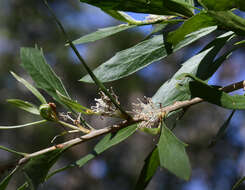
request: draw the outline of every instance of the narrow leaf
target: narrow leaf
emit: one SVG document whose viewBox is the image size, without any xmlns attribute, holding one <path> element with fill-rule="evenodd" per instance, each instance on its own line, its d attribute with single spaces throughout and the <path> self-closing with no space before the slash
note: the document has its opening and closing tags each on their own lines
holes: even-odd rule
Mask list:
<svg viewBox="0 0 245 190">
<path fill-rule="evenodd" d="M 21 48 L 20 53 L 22 64 L 24 68 L 30 75 L 35 82 L 38 88 L 40 88 L 44 90 L 57 101 L 60 102 L 60 101 L 56 93 L 56 89 L 57 90 L 64 95 L 68 97 L 70 97 L 69 96 L 60 79 L 53 71 L 50 66 L 46 63 L 42 50 L 40 50 L 36 48 Z"/>
<path fill-rule="evenodd" d="M 18 171 L 18 167 L 17 167 L 11 171 L 8 176 L 7 176 L 1 181 L 0 186 L 0 190 L 5 190 L 6 189 L 8 185 L 10 180 L 14 174 Z"/>
<path fill-rule="evenodd" d="M 90 111 L 90 109 L 83 106 L 78 103 L 78 102 L 71 99 L 70 98 L 63 95 L 59 92 L 57 90 L 57 94 L 61 102 L 70 108 L 77 112 L 85 114 L 91 114 L 93 113 L 91 109 Z"/>
<path fill-rule="evenodd" d="M 49 170 L 56 162 L 62 154 L 63 153 L 65 149 L 56 149 L 52 151 L 38 156 L 34 157 L 25 164 L 23 168 L 23 172 L 24 172 L 28 180 L 29 184 L 29 186 L 34 188 L 35 189 L 42 183 L 44 182 Z"/>
<path fill-rule="evenodd" d="M 142 169 L 138 180 L 134 189 L 136 190 L 140 190 L 145 189 L 148 184 L 154 175 L 160 165 L 159 157 L 158 153 L 158 149 L 159 148 L 155 147 L 152 152 L 148 155 L 145 161 L 145 163 Z"/>
<path fill-rule="evenodd" d="M 220 90 L 215 87 L 211 86 L 207 84 L 203 81 L 192 75 L 188 74 L 186 74 L 186 77 L 189 77 L 193 79 L 195 81 L 191 81 L 188 86 L 189 89 L 188 89 L 192 97 L 199 97 L 206 101 L 228 109 L 245 109 L 245 96 L 241 95 L 237 95 L 231 96 L 224 92 Z"/>
<path fill-rule="evenodd" d="M 218 141 L 223 137 L 226 131 L 227 127 L 228 127 L 233 116 L 235 112 L 235 110 L 232 111 L 232 112 L 222 126 L 221 126 L 216 135 L 212 140 L 208 147 L 210 148 L 214 146 L 217 142 Z"/>
<path fill-rule="evenodd" d="M 163 124 L 162 127 L 162 131 L 158 145 L 159 158 L 161 167 L 165 168 L 178 177 L 185 180 L 189 180 L 191 173 L 191 168 L 188 156 L 187 155 L 185 150 L 186 144 L 185 144 L 181 141 Z"/>
<path fill-rule="evenodd" d="M 10 72 L 16 79 L 17 80 L 23 84 L 28 89 L 39 99 L 42 104 L 43 104 L 47 103 L 45 99 L 39 91 L 33 86 L 24 79 L 20 77 L 16 74 L 14 72 Z"/>
<path fill-rule="evenodd" d="M 174 46 L 179 43 L 179 42 L 185 38 L 185 36 L 191 33 L 206 27 L 214 26 L 217 24 L 214 18 L 213 18 L 206 13 L 204 12 L 200 12 L 202 13 L 197 14 L 184 22 L 181 27 L 180 27 L 176 30 L 170 33 L 169 34 L 167 40 L 170 43 Z"/>
<path fill-rule="evenodd" d="M 48 121 L 46 120 L 40 120 L 42 121 L 38 121 L 34 122 L 21 125 L 9 126 L 0 126 L 0 130 L 12 129 L 21 128 L 25 127 L 32 126 L 40 125 Z"/>
<path fill-rule="evenodd" d="M 198 54 L 194 56 L 185 62 L 182 66 L 169 81 L 165 82 L 158 90 L 152 99 L 154 103 L 160 103 L 164 106 L 174 103 L 176 101 L 181 101 L 186 100 L 190 98 L 188 91 L 185 92 L 178 88 L 180 81 L 175 78 L 183 73 L 190 73 L 199 77 L 204 80 L 208 80 L 218 68 L 221 64 L 227 57 L 227 54 L 221 56 L 214 61 L 214 59 L 218 53 L 229 39 L 232 37 L 233 33 L 226 33 L 217 38 L 211 42 Z M 191 79 L 186 79 L 181 81 L 181 85 L 187 84 Z"/>
<path fill-rule="evenodd" d="M 81 44 L 90 42 L 94 42 L 94 41 L 102 39 L 117 33 L 131 28 L 136 27 L 136 25 L 121 24 L 121 25 L 100 29 L 97 31 L 84 36 L 72 42 L 75 44 Z"/>
<path fill-rule="evenodd" d="M 245 36 L 245 19 L 235 14 L 231 11 L 208 11 L 207 14 L 214 18 L 218 24 L 219 28 L 225 30 L 229 30 L 233 31 L 239 35 Z"/>
<path fill-rule="evenodd" d="M 79 1 L 83 2 L 99 7 L 103 9 L 113 10 L 122 11 L 136 12 L 141 13 L 148 13 L 160 15 L 183 15 L 189 17 L 191 17 L 193 14 L 190 8 L 187 7 L 175 1 L 171 0 L 164 1 L 160 0 L 156 0 L 152 1 L 152 0 L 147 1 L 137 0 L 110 0 L 104 1 L 96 0 L 90 1 L 92 0 L 81 0 Z"/>
<path fill-rule="evenodd" d="M 98 77 L 101 82 L 107 82 L 117 80 L 132 74 L 141 69 L 142 69 L 148 65 L 165 57 L 168 55 L 165 48 L 163 44 L 163 40 L 162 35 L 157 35 L 152 38 L 144 41 L 131 48 L 118 52 L 116 55 L 106 62 L 101 65 L 96 69 L 94 70 L 94 74 Z M 193 33 L 189 35 L 174 48 L 173 51 L 174 52 L 181 48 L 210 33 L 216 29 L 216 27 L 209 27 L 211 28 L 206 28 Z M 79 81 L 88 82 L 92 82 L 94 81 L 87 75 Z"/>
<path fill-rule="evenodd" d="M 29 102 L 17 99 L 7 99 L 7 102 L 14 105 L 15 106 L 26 111 L 36 115 L 40 115 L 39 110 L 37 107 Z"/>
</svg>

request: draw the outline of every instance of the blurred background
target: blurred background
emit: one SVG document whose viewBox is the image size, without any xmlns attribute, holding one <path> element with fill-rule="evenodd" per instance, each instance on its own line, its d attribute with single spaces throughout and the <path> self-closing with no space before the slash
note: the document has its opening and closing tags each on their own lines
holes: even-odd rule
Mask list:
<svg viewBox="0 0 245 190">
<path fill-rule="evenodd" d="M 99 97 L 96 85 L 77 82 L 86 73 L 69 47 L 65 47 L 64 38 L 41 1 L 23 0 L 1 0 L 0 5 L 0 120 L 0 125 L 15 125 L 35 121 L 39 118 L 6 103 L 6 99 L 11 98 L 23 99 L 38 105 L 38 102 L 30 92 L 10 75 L 11 70 L 32 83 L 31 79 L 20 65 L 19 49 L 24 46 L 32 47 L 36 44 L 42 47 L 47 61 L 62 80 L 70 95 L 83 105 L 89 107 L 95 104 L 94 99 Z M 205 103 L 193 106 L 189 109 L 182 120 L 178 122 L 174 132 L 180 138 L 190 145 L 187 149 L 193 170 L 191 180 L 187 182 L 180 180 L 163 169 L 159 169 L 146 190 L 210 190 L 228 190 L 241 177 L 245 175 L 245 111 L 236 111 L 225 136 L 215 147 L 208 149 L 207 145 L 232 111 L 227 110 Z M 70 169 L 54 176 L 39 188 L 49 190 L 64 189 L 78 190 L 82 189 L 91 190 L 100 189 L 98 190 L 111 189 L 124 190 L 133 189 L 146 157 L 156 142 L 156 137 L 141 132 L 137 132 L 124 142 L 108 150 L 81 168 Z M 218 34 L 213 33 L 184 48 L 172 55 L 143 69 L 135 74 L 121 80 L 106 84 L 108 88 L 112 86 L 120 98 L 121 104 L 129 110 L 131 104 L 144 96 L 152 97 L 159 87 L 167 80 L 180 68 L 181 64 L 196 53 Z M 100 28 L 122 24 L 95 7 L 72 0 L 50 1 L 51 6 L 64 25 L 71 39 L 76 39 Z M 96 42 L 78 46 L 77 47 L 91 68 L 96 67 L 110 58 L 117 52 L 130 47 L 143 40 L 152 29 L 151 25 L 128 30 Z M 0 131 L 0 144 L 21 152 L 34 152 L 51 145 L 51 139 L 65 129 L 57 125 L 50 124 L 39 127 L 30 127 L 13 130 Z M 240 49 L 230 57 L 210 80 L 210 84 L 225 85 L 245 79 L 245 73 L 244 61 L 245 57 L 244 49 Z M 91 151 L 99 138 L 79 145 L 66 152 L 54 167 L 59 168 L 79 159 Z M 6 165 L 16 160 L 14 156 L 0 149 L 0 171 L 1 179 L 7 174 Z M 97 128 L 102 128 L 113 123 L 112 119 L 89 117 L 88 122 Z M 15 189 L 22 184 L 24 177 L 19 173 L 12 179 L 8 189 Z M 145 18 L 145 14 L 128 13 L 133 17 L 141 20 Z M 45 96 L 51 103 L 53 99 L 42 91 Z M 63 141 L 76 136 L 69 136 L 58 140 Z M 58 112 L 66 111 L 58 107 Z M 239 189 L 245 189 L 245 185 L 241 185 Z M 242 90 L 235 93 L 243 94 Z"/>
</svg>

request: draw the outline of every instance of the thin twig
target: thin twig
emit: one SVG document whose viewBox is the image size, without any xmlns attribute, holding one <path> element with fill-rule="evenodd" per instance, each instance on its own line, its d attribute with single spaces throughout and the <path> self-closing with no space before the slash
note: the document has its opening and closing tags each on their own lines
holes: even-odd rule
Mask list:
<svg viewBox="0 0 245 190">
<path fill-rule="evenodd" d="M 97 130 L 94 130 L 89 133 L 78 138 L 73 139 L 68 141 L 48 148 L 29 154 L 23 158 L 19 160 L 18 165 L 21 165 L 25 163 L 30 159 L 34 157 L 54 150 L 58 148 L 67 149 L 73 146 L 97 137 L 104 135 L 108 133 L 115 132 L 127 126 L 137 123 L 142 122 L 139 120 L 135 120 L 131 121 L 127 121 L 117 125 L 115 125 L 101 129 Z M 202 98 L 197 97 L 190 100 L 180 101 L 176 102 L 172 105 L 167 106 L 163 108 L 162 109 L 163 112 L 168 113 L 175 111 L 179 109 L 191 106 L 204 101 Z M 227 86 L 220 89 L 224 91 L 224 92 L 228 92 L 235 91 L 244 87 L 245 81 L 241 81 Z M 242 82 L 244 84 L 242 85 L 238 85 Z"/>
<path fill-rule="evenodd" d="M 118 130 L 130 125 L 131 125 L 136 123 L 140 121 L 133 121 L 129 122 L 124 122 L 120 124 L 107 127 L 102 129 L 96 130 L 91 131 L 90 133 L 74 139 L 68 141 L 60 144 L 56 145 L 50 147 L 33 153 L 27 155 L 23 158 L 19 160 L 18 165 L 21 165 L 25 163 L 30 159 L 39 155 L 44 154 L 48 152 L 53 151 L 57 149 L 67 149 L 73 146 L 89 140 L 100 136 L 109 133 L 118 131 Z"/>
</svg>

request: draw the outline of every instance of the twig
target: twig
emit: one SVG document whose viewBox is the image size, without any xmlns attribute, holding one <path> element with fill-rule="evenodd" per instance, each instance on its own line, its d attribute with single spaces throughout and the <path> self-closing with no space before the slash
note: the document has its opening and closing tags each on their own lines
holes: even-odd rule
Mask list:
<svg viewBox="0 0 245 190">
<path fill-rule="evenodd" d="M 126 121 L 120 124 L 112 126 L 97 130 L 93 130 L 89 133 L 78 138 L 73 139 L 63 143 L 47 148 L 27 155 L 23 158 L 19 160 L 18 165 L 21 165 L 25 163 L 30 159 L 34 157 L 54 150 L 58 148 L 66 149 L 73 146 L 97 137 L 104 135 L 108 133 L 115 132 L 127 126 L 137 123 L 141 122 L 141 120 L 133 120 L 131 121 Z M 204 101 L 202 98 L 197 97 L 190 100 L 188 100 L 176 102 L 172 105 L 167 106 L 163 108 L 162 109 L 163 112 L 168 113 L 175 111 L 179 109 L 191 106 Z M 219 89 L 225 92 L 229 92 L 244 88 L 245 84 L 244 80 L 239 82 L 235 83 Z"/>
<path fill-rule="evenodd" d="M 232 84 L 224 87 L 220 89 L 223 91 L 228 93 L 236 90 L 241 89 L 243 88 L 245 91 L 245 80 L 235 83 Z"/>
<path fill-rule="evenodd" d="M 118 131 L 118 130 L 130 125 L 131 125 L 136 123 L 140 121 L 133 121 L 129 122 L 124 122 L 120 124 L 116 125 L 115 125 L 101 129 L 92 131 L 88 134 L 82 136 L 78 138 L 73 139 L 63 143 L 56 145 L 50 147 L 33 153 L 27 155 L 23 158 L 19 160 L 18 165 L 21 165 L 25 163 L 30 159 L 37 156 L 48 152 L 53 151 L 57 149 L 66 149 L 73 146 L 89 140 L 100 136 L 109 133 Z"/>
</svg>

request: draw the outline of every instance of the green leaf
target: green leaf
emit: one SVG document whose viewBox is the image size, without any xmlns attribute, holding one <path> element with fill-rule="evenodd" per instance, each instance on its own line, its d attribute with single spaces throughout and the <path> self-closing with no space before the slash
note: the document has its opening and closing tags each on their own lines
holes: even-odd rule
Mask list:
<svg viewBox="0 0 245 190">
<path fill-rule="evenodd" d="M 93 71 L 96 76 L 98 77 L 101 82 L 107 82 L 117 80 L 132 74 L 141 69 L 142 69 L 148 65 L 165 57 L 168 55 L 165 48 L 163 44 L 163 40 L 162 35 L 157 35 L 152 38 L 144 41 L 131 48 L 118 52 L 116 55 Z M 173 51 L 174 52 L 181 48 L 210 33 L 216 29 L 216 27 L 212 27 L 208 28 L 202 29 L 189 35 L 174 48 Z M 93 82 L 93 81 L 88 74 L 79 81 L 88 82 Z"/>
<path fill-rule="evenodd" d="M 80 168 L 81 167 L 89 161 L 109 148 L 121 142 L 133 134 L 137 129 L 137 125 L 135 124 L 124 128 L 120 130 L 115 134 L 111 133 L 107 135 L 102 139 L 100 141 L 94 148 L 93 152 L 84 157 L 76 162 L 76 166 L 77 164 Z"/>
<path fill-rule="evenodd" d="M 70 98 L 63 95 L 59 92 L 57 90 L 57 94 L 61 102 L 67 106 L 72 109 L 76 112 L 82 113 L 85 114 L 91 114 L 93 113 L 91 109 L 85 107 L 79 104 L 78 102 L 71 99 Z"/>
<path fill-rule="evenodd" d="M 160 165 L 159 157 L 158 153 L 158 149 L 159 148 L 155 147 L 152 152 L 148 155 L 145 161 L 145 163 L 142 169 L 138 180 L 137 181 L 136 185 L 134 189 L 136 190 L 140 190 L 145 189 L 148 184 L 157 170 Z"/>
<path fill-rule="evenodd" d="M 243 11 L 245 10 L 245 4 L 244 0 L 198 0 L 200 4 L 206 8 L 207 9 L 217 11 L 224 11 L 229 10 L 235 8 L 237 8 Z"/>
<path fill-rule="evenodd" d="M 223 137 L 226 131 L 227 127 L 228 127 L 233 116 L 235 112 L 235 110 L 232 111 L 232 112 L 222 126 L 221 126 L 216 135 L 212 140 L 208 147 L 210 148 L 214 146 L 216 143 L 218 141 Z"/>
<path fill-rule="evenodd" d="M 166 40 L 174 46 L 179 43 L 179 42 L 185 38 L 185 36 L 191 33 L 206 27 L 214 26 L 217 24 L 214 18 L 213 18 L 206 13 L 204 12 L 200 12 L 202 13 L 197 14 L 184 22 L 181 27 L 180 27 L 176 30 L 172 32 L 170 32 Z"/>
<path fill-rule="evenodd" d="M 56 162 L 62 154 L 64 152 L 65 148 L 61 149 L 56 149 L 47 153 L 31 158 L 24 166 L 22 171 L 23 171 L 28 181 L 29 185 L 32 189 L 37 189 L 38 185 L 44 182 L 49 170 Z"/>
<path fill-rule="evenodd" d="M 152 98 L 154 103 L 160 103 L 164 106 L 174 103 L 176 101 L 181 101 L 190 99 L 190 95 L 189 95 L 188 91 L 184 91 L 180 88 L 178 88 L 180 81 L 175 78 L 183 73 L 190 73 L 199 77 L 205 80 L 209 79 L 212 75 L 226 58 L 227 58 L 227 54 L 221 56 L 214 61 L 213 61 L 218 53 L 228 40 L 232 37 L 233 33 L 228 32 L 218 37 L 210 43 L 198 54 L 187 60 L 171 79 L 163 84 Z M 181 81 L 181 84 L 184 85 L 188 83 L 191 79 L 186 79 Z"/>
<path fill-rule="evenodd" d="M 0 130 L 12 129 L 21 128 L 25 127 L 32 126 L 40 125 L 48 121 L 46 120 L 42 120 L 40 121 L 39 121 L 28 123 L 22 125 L 8 126 L 0 126 Z"/>
<path fill-rule="evenodd" d="M 139 130 L 146 133 L 153 135 L 156 135 L 160 133 L 160 128 L 149 128 L 143 127 L 145 128 L 140 128 Z"/>
<path fill-rule="evenodd" d="M 30 75 L 35 82 L 38 88 L 40 88 L 44 90 L 57 101 L 60 102 L 59 98 L 56 93 L 56 89 L 57 90 L 64 95 L 68 97 L 70 97 L 69 96 L 60 79 L 53 71 L 50 66 L 46 63 L 42 50 L 40 50 L 37 48 L 21 48 L 20 53 L 22 64 L 24 68 Z"/>
<path fill-rule="evenodd" d="M 135 124 L 133 125 L 131 125 L 124 128 L 115 133 L 111 133 L 107 135 L 99 141 L 99 142 L 94 148 L 92 152 L 74 163 L 59 169 L 52 172 L 47 178 L 49 178 L 56 174 L 57 173 L 76 166 L 81 167 L 101 153 L 113 146 L 121 142 L 133 134 L 137 129 L 137 125 Z"/>
<path fill-rule="evenodd" d="M 6 189 L 8 185 L 10 180 L 14 174 L 18 171 L 18 167 L 15 168 L 10 172 L 8 176 L 7 176 L 1 181 L 0 186 L 0 190 L 5 190 Z"/>
<path fill-rule="evenodd" d="M 231 96 L 224 92 L 218 89 L 217 88 L 217 87 L 210 86 L 203 81 L 192 75 L 188 74 L 187 74 L 184 76 L 192 78 L 194 81 L 189 82 L 188 89 L 192 97 L 199 97 L 206 101 L 228 109 L 245 109 L 245 96 L 241 95 L 237 95 Z"/>
<path fill-rule="evenodd" d="M 21 100 L 17 99 L 7 99 L 7 102 L 14 105 L 15 106 L 26 111 L 36 115 L 40 115 L 39 113 L 39 109 L 34 105 L 26 101 Z"/>
<path fill-rule="evenodd" d="M 109 0 L 105 1 L 95 0 L 81 0 L 79 1 L 83 2 L 99 7 L 103 9 L 113 10 L 122 11 L 136 12 L 141 13 L 147 13 L 161 15 L 183 15 L 189 17 L 193 16 L 192 10 L 188 7 L 184 5 L 183 5 L 177 1 L 171 0 L 148 0 L 144 1 L 140 0 Z M 183 0 L 180 1 L 184 2 Z"/>
<path fill-rule="evenodd" d="M 245 36 L 245 19 L 237 15 L 230 11 L 208 11 L 207 14 L 214 18 L 218 24 L 219 28 L 225 30 L 230 30 L 235 32 L 239 35 Z"/>
<path fill-rule="evenodd" d="M 176 13 L 180 13 L 181 15 L 189 17 L 193 16 L 193 11 L 194 13 L 193 8 L 195 7 L 193 3 L 193 0 L 163 0 L 163 5 L 170 10 Z"/>
<path fill-rule="evenodd" d="M 40 101 L 40 102 L 44 104 L 47 103 L 45 99 L 39 91 L 33 86 L 24 79 L 18 76 L 18 75 L 11 71 L 10 73 L 12 74 L 15 79 L 24 85 L 25 85 L 25 87 L 31 91 Z"/>
<path fill-rule="evenodd" d="M 75 44 L 81 44 L 90 42 L 94 42 L 94 41 L 102 39 L 117 33 L 131 28 L 136 27 L 136 25 L 121 24 L 121 25 L 100 29 L 97 31 L 84 36 L 72 42 Z"/>
<path fill-rule="evenodd" d="M 185 180 L 189 180 L 191 173 L 191 168 L 188 156 L 187 155 L 185 150 L 186 144 L 185 144 L 181 141 L 166 127 L 164 123 L 163 122 L 162 129 L 162 130 L 160 138 L 158 145 L 159 158 L 160 162 L 160 166 L 165 168 L 178 177 Z"/>
</svg>

